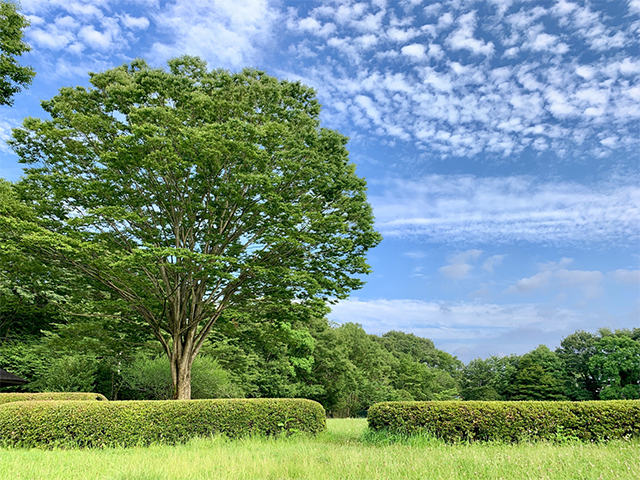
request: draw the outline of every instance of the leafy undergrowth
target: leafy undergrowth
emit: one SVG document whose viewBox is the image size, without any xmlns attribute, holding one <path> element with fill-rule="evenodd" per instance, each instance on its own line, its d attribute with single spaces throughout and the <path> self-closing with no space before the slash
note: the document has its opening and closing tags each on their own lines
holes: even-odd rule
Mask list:
<svg viewBox="0 0 640 480">
<path fill-rule="evenodd" d="M 237 479 L 417 479 L 635 479 L 640 478 L 640 445 L 638 441 L 616 441 L 600 444 L 581 443 L 567 438 L 551 443 L 547 442 L 510 444 L 484 443 L 450 445 L 427 435 L 404 436 L 367 430 L 366 419 L 333 419 L 328 421 L 328 430 L 316 436 L 300 435 L 277 438 L 251 438 L 232 440 L 221 437 L 193 440 L 184 445 L 121 449 L 81 450 L 56 450 L 50 451 L 15 449 L 0 450 L 0 479 L 106 479 L 110 480 Z"/>
</svg>

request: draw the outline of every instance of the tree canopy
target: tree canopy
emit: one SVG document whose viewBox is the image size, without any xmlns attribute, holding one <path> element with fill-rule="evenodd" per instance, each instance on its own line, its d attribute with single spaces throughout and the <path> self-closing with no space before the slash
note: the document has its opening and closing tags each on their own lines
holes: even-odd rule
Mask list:
<svg viewBox="0 0 640 480">
<path fill-rule="evenodd" d="M 24 179 L 15 186 L 16 195 L 34 212 L 26 215 L 20 208 L 4 225 L 4 235 L 29 254 L 83 275 L 117 303 L 122 319 L 144 320 L 170 360 L 176 398 L 190 398 L 190 367 L 216 322 L 224 313 L 241 320 L 247 307 L 303 309 L 317 301 L 344 297 L 364 283 L 359 276 L 369 271 L 364 254 L 382 239 L 373 227 L 372 210 L 366 199 L 366 185 L 348 159 L 347 138 L 335 131 L 319 127 L 320 106 L 312 89 L 297 82 L 278 80 L 258 70 L 246 69 L 239 73 L 208 69 L 204 60 L 187 56 L 169 61 L 169 70 L 150 68 L 142 59 L 90 76 L 91 87 L 61 88 L 57 96 L 41 104 L 51 119 L 26 118 L 9 143 L 27 166 Z"/>
<path fill-rule="evenodd" d="M 0 105 L 13 105 L 13 95 L 21 91 L 23 87 L 30 85 L 36 72 L 30 67 L 19 65 L 17 58 L 24 53 L 30 51 L 30 47 L 23 40 L 24 30 L 30 23 L 24 16 L 19 13 L 17 4 L 10 1 L 0 0 Z"/>
</svg>

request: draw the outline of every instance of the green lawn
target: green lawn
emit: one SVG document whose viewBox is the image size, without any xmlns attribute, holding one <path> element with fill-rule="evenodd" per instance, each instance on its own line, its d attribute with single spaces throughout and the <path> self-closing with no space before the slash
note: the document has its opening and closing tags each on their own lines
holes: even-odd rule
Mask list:
<svg viewBox="0 0 640 480">
<path fill-rule="evenodd" d="M 367 434 L 366 419 L 328 420 L 328 431 L 316 437 L 298 437 L 271 439 L 258 438 L 234 440 L 220 438 L 195 440 L 185 445 L 123 449 L 42 451 L 38 450 L 0 449 L 0 479 L 30 479 L 55 480 L 90 479 L 145 480 L 168 479 L 354 479 L 360 480 L 385 479 L 588 479 L 640 479 L 640 442 L 614 442 L 598 445 L 576 443 L 554 444 L 545 443 L 508 445 L 491 444 L 447 445 L 425 438 L 396 441 L 386 436 Z"/>
</svg>

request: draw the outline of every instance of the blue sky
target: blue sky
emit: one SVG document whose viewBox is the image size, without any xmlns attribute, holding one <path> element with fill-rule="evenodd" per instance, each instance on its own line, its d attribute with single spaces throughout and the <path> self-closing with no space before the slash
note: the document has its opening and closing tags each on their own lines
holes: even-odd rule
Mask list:
<svg viewBox="0 0 640 480">
<path fill-rule="evenodd" d="M 23 11 L 32 21 L 25 37 L 34 50 L 22 58 L 38 71 L 33 87 L 17 96 L 14 107 L 0 107 L 0 177 L 17 181 L 22 170 L 4 141 L 25 116 L 42 116 L 38 101 L 52 97 L 60 87 L 87 84 L 87 75 L 141 56 L 157 67 L 183 53 L 203 56 L 211 66 L 235 70 L 252 65 L 280 78 L 299 79 L 316 88 L 323 107 L 323 124 L 349 136 L 351 157 L 367 180 L 377 225 L 385 240 L 369 256 L 373 271 L 365 287 L 334 307 L 331 320 L 360 322 L 370 334 L 402 329 L 426 337 L 464 361 L 494 354 L 525 353 L 543 342 L 554 349 L 563 337 L 579 329 L 640 327 L 640 0 L 587 1 L 387 1 L 151 0 L 22 0 Z"/>
</svg>

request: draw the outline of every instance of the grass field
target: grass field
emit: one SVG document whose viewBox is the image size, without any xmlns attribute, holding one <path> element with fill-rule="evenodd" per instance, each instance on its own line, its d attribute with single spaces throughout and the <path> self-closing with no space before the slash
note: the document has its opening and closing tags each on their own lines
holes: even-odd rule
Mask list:
<svg viewBox="0 0 640 480">
<path fill-rule="evenodd" d="M 640 479 L 640 442 L 620 442 L 596 445 L 571 442 L 504 445 L 494 444 L 447 445 L 425 437 L 402 439 L 368 432 L 365 419 L 328 419 L 328 431 L 316 437 L 262 438 L 231 440 L 222 438 L 200 439 L 178 446 L 156 446 L 144 448 L 91 450 L 56 450 L 52 451 L 7 449 L 0 449 L 0 479 L 70 480 L 75 479 L 117 480 L 206 479 L 418 479 L 422 480 L 453 479 Z"/>
</svg>

